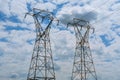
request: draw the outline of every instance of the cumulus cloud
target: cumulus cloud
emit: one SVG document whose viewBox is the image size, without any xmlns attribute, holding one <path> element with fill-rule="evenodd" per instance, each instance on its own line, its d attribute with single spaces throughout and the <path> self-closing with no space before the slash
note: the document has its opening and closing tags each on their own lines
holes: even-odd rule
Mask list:
<svg viewBox="0 0 120 80">
<path fill-rule="evenodd" d="M 119 76 L 120 70 L 119 71 L 120 61 L 120 52 L 119 47 L 120 41 L 120 20 L 119 11 L 116 10 L 119 10 L 120 2 L 116 0 L 110 0 L 106 3 L 105 3 L 107 0 L 105 2 L 101 2 L 101 0 L 66 0 L 46 0 L 45 2 L 41 0 L 25 0 L 21 1 L 13 0 L 3 0 L 5 1 L 0 0 L 0 11 L 6 15 L 7 15 L 7 19 L 5 16 L 5 21 L 0 20 L 0 71 L 0 79 L 3 80 L 25 80 L 27 76 L 30 61 L 34 44 L 35 34 L 35 27 L 34 22 L 32 17 L 27 17 L 24 23 L 18 23 L 14 20 L 8 19 L 8 17 L 13 18 L 17 17 L 18 20 L 23 20 L 24 14 L 25 13 L 29 11 L 27 7 L 34 8 L 34 7 L 42 9 L 49 9 L 47 10 L 52 11 L 56 10 L 56 16 L 61 20 L 62 24 L 65 24 L 72 21 L 72 18 L 76 17 L 82 19 L 84 19 L 88 21 L 95 21 L 100 19 L 102 20 L 97 23 L 91 25 L 96 28 L 95 29 L 95 33 L 90 35 L 90 46 L 92 50 L 93 59 L 94 61 L 98 79 L 103 80 L 109 79 L 110 80 L 119 80 Z M 50 34 L 51 42 L 52 46 L 52 50 L 55 66 L 56 74 L 56 78 L 59 80 L 69 80 L 71 76 L 72 68 L 75 46 L 75 41 L 74 30 L 72 29 L 68 29 L 64 28 L 65 26 L 61 25 L 63 26 L 52 27 Z M 105 19 L 104 17 L 111 13 L 115 13 Z M 106 44 L 109 43 L 108 47 Z"/>
<path fill-rule="evenodd" d="M 38 3 L 33 7 L 36 8 L 44 10 L 53 11 L 55 8 L 56 10 L 56 5 L 49 2 L 45 3 Z"/>
<path fill-rule="evenodd" d="M 1 0 L 0 1 L 0 11 L 4 13 L 5 14 L 10 15 L 9 8 L 9 1 L 11 0 L 4 0 L 4 2 Z"/>
<path fill-rule="evenodd" d="M 58 16 L 57 16 L 59 20 L 60 20 L 62 24 L 72 23 L 73 18 L 77 18 L 82 20 L 89 21 L 96 20 L 97 18 L 97 13 L 98 12 L 94 11 L 94 9 L 89 6 L 82 7 L 78 6 L 67 6 L 63 7 L 58 13 Z"/>
</svg>

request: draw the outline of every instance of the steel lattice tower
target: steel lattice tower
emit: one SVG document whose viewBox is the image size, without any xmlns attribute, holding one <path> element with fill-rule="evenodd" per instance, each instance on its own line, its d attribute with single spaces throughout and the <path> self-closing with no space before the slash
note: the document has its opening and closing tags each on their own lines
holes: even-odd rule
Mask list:
<svg viewBox="0 0 120 80">
<path fill-rule="evenodd" d="M 31 61 L 28 74 L 27 79 L 28 80 L 55 80 L 55 76 L 54 67 L 53 61 L 51 48 L 50 39 L 49 35 L 52 22 L 54 19 L 53 15 L 51 15 L 53 14 L 49 12 L 44 10 L 35 9 L 34 8 L 32 13 L 27 13 L 27 14 L 32 16 L 34 19 L 36 30 L 36 38 L 34 47 Z M 45 24 L 48 23 L 46 27 L 41 26 L 41 24 L 43 24 L 44 22 Z"/>
<path fill-rule="evenodd" d="M 93 29 L 95 28 L 91 28 L 89 25 L 89 22 L 82 20 L 74 18 L 72 23 L 68 23 L 68 25 L 70 25 L 74 27 L 75 34 L 76 38 L 76 45 L 74 59 L 73 65 L 72 74 L 71 80 L 97 80 L 96 72 L 95 69 L 93 61 L 91 52 L 89 44 L 89 33 L 91 29 L 95 30 Z"/>
</svg>

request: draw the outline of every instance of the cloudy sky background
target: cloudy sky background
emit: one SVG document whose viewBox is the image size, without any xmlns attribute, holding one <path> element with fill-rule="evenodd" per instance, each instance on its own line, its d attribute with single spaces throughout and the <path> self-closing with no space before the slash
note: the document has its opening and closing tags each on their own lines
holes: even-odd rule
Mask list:
<svg viewBox="0 0 120 80">
<path fill-rule="evenodd" d="M 90 35 L 90 46 L 92 50 L 93 59 L 95 64 L 96 72 L 97 72 L 98 80 L 120 80 L 120 68 L 119 70 L 120 64 L 120 15 L 120 1 L 118 0 L 64 0 L 0 0 L 0 80 L 26 80 L 29 66 L 35 39 L 35 31 L 34 22 L 32 17 L 27 17 L 24 21 L 24 16 L 26 12 L 28 12 L 32 10 L 32 8 L 36 8 L 48 10 L 53 12 L 58 19 L 61 20 L 61 24 L 58 26 L 52 25 L 51 31 L 50 35 L 51 39 L 52 50 L 54 59 L 56 75 L 57 80 L 70 80 L 72 69 L 73 59 L 75 44 L 75 39 L 73 27 L 68 29 L 66 28 L 66 24 L 67 22 L 71 22 L 70 20 L 75 17 L 83 19 L 90 21 L 90 25 L 95 28 L 95 33 Z"/>
</svg>

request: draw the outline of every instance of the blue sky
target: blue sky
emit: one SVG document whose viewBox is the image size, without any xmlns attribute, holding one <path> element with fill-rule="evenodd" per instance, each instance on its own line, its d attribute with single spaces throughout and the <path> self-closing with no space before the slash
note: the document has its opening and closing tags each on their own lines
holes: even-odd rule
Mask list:
<svg viewBox="0 0 120 80">
<path fill-rule="evenodd" d="M 75 39 L 74 32 L 73 28 L 66 29 L 66 23 L 71 22 L 72 18 L 76 17 L 84 19 L 90 21 L 90 25 L 95 28 L 95 33 L 91 35 L 89 42 L 90 40 L 90 45 L 92 52 L 94 62 L 98 78 L 98 80 L 107 80 L 105 79 L 114 80 L 120 80 L 119 75 L 120 77 L 120 68 L 119 70 L 120 62 L 120 30 L 120 0 L 103 0 L 105 1 L 97 0 L 4 0 L 0 0 L 0 80 L 26 80 L 30 62 L 31 57 L 34 44 L 35 36 L 35 31 L 34 22 L 32 17 L 27 17 L 24 21 L 24 16 L 26 12 L 28 12 L 32 10 L 32 8 L 36 8 L 48 10 L 54 13 L 55 16 L 61 21 L 59 26 L 52 25 L 51 31 L 50 34 L 52 49 L 54 60 L 57 80 L 70 80 L 72 69 L 73 59 L 75 44 Z"/>
</svg>

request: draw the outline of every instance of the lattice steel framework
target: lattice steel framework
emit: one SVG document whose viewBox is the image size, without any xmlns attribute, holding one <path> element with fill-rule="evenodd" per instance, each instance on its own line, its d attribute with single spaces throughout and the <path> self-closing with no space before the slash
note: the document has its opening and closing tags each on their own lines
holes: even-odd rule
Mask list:
<svg viewBox="0 0 120 80">
<path fill-rule="evenodd" d="M 28 13 L 25 15 L 31 15 L 34 19 L 36 30 L 36 38 L 34 47 L 31 61 L 28 74 L 27 79 L 28 80 L 55 80 L 54 64 L 53 63 L 52 53 L 50 41 L 50 36 L 49 36 L 51 25 L 54 19 L 53 15 L 51 15 L 53 14 L 49 12 L 44 10 L 36 9 L 34 8 L 32 12 L 33 13 Z M 48 26 L 44 27 L 40 25 L 44 24 L 42 25 L 47 24 L 47 25 Z"/>
<path fill-rule="evenodd" d="M 89 27 L 91 26 L 89 26 L 89 22 L 82 20 L 74 18 L 73 21 L 74 22 L 68 23 L 68 27 L 70 25 L 74 27 L 75 34 L 76 38 L 76 45 L 74 59 L 73 65 L 72 74 L 71 80 L 97 80 L 96 72 L 95 69 L 93 61 L 91 52 L 89 44 L 89 33 L 91 29 L 93 29 L 94 32 L 94 28 Z"/>
</svg>

